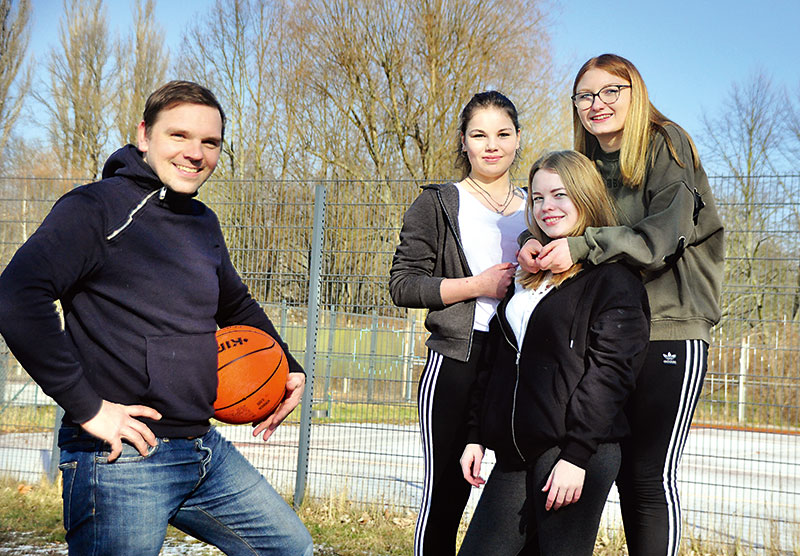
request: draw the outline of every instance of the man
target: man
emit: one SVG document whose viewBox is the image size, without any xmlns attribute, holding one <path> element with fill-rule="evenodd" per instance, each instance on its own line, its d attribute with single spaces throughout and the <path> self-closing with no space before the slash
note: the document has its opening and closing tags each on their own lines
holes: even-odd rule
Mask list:
<svg viewBox="0 0 800 556">
<path fill-rule="evenodd" d="M 232 265 L 215 213 L 193 198 L 218 163 L 226 117 L 213 93 L 194 83 L 173 80 L 149 96 L 138 131 L 138 149 L 131 144 L 115 152 L 106 163 L 101 181 L 77 188 L 60 199 L 40 227 L 17 252 L 0 277 L 0 330 L 11 350 L 33 378 L 66 412 L 59 435 L 63 478 L 64 522 L 70 554 L 158 555 L 168 523 L 231 554 L 312 555 L 312 539 L 295 513 L 237 450 L 209 426 L 216 394 L 216 328 L 242 323 L 262 329 L 277 339 L 288 356 L 290 371 L 285 399 L 275 412 L 252 431 L 266 440 L 300 401 L 306 377 L 264 312 L 251 296 Z M 60 300 L 64 315 L 63 329 L 54 301 Z"/>
</svg>

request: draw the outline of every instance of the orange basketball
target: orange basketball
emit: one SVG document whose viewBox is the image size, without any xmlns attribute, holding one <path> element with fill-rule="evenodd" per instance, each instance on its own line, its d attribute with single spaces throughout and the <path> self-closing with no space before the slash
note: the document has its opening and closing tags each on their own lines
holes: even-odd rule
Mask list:
<svg viewBox="0 0 800 556">
<path fill-rule="evenodd" d="M 269 415 L 283 398 L 288 374 L 288 363 L 285 355 L 279 344 L 266 332 L 250 326 L 239 325 L 224 328 L 217 331 L 216 336 L 218 347 L 218 383 L 217 398 L 214 404 L 215 418 L 225 423 L 238 424 L 259 421 Z"/>
</svg>

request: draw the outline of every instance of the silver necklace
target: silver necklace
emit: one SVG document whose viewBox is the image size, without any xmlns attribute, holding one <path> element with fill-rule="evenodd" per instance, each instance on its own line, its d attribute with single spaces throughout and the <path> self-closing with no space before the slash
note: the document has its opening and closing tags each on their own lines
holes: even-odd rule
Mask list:
<svg viewBox="0 0 800 556">
<path fill-rule="evenodd" d="M 509 188 L 505 200 L 501 203 L 495 201 L 491 194 L 477 183 L 474 179 L 468 176 L 465 179 L 486 201 L 494 212 L 501 215 L 503 214 L 510 204 L 514 195 L 513 186 L 509 182 Z"/>
</svg>

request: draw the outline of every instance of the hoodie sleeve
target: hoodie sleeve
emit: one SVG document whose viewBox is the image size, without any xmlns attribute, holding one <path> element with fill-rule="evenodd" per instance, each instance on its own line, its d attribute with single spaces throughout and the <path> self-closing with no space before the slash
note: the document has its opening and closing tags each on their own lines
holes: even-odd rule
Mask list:
<svg viewBox="0 0 800 556">
<path fill-rule="evenodd" d="M 76 422 L 83 423 L 91 418 L 99 411 L 102 400 L 86 379 L 85 371 L 73 352 L 55 302 L 68 295 L 72 289 L 101 265 L 104 257 L 103 212 L 99 202 L 92 197 L 74 190 L 60 199 L 38 229 L 18 250 L 0 276 L 0 331 L 11 351 L 29 374 Z"/>
<path fill-rule="evenodd" d="M 587 334 L 586 367 L 585 373 L 571 397 L 566 410 L 566 436 L 560 457 L 580 467 L 584 468 L 600 442 L 607 438 L 618 416 L 634 387 L 637 374 L 643 363 L 646 350 L 649 344 L 649 311 L 645 289 L 638 277 L 623 267 L 615 265 L 604 270 L 595 291 L 602 292 L 596 300 L 597 306 L 593 311 Z"/>
<path fill-rule="evenodd" d="M 682 255 L 684 247 L 694 241 L 696 213 L 699 209 L 695 171 L 688 137 L 673 126 L 667 126 L 668 133 L 677 153 L 684 165 L 682 168 L 671 154 L 664 138 L 658 133 L 653 141 L 652 164 L 642 185 L 647 214 L 643 219 L 629 226 L 618 226 L 586 229 L 583 236 L 567 238 L 573 261 L 588 261 L 595 265 L 607 262 L 622 261 L 642 269 L 653 271 L 663 268 Z"/>
<path fill-rule="evenodd" d="M 223 246 L 222 264 L 219 271 L 220 289 L 220 295 L 216 319 L 217 323 L 221 327 L 236 325 L 249 325 L 264 331 L 276 340 L 286 354 L 290 372 L 296 372 L 305 373 L 299 362 L 294 358 L 286 344 L 263 309 L 252 296 L 233 265 L 220 229 L 220 240 Z"/>
<path fill-rule="evenodd" d="M 389 289 L 393 301 L 398 307 L 440 309 L 445 307 L 440 295 L 440 283 L 445 278 L 433 275 L 439 253 L 438 239 L 439 235 L 438 227 L 440 222 L 438 217 L 435 194 L 428 190 L 422 192 L 404 214 L 402 228 L 400 232 L 400 242 L 396 249 L 390 270 Z"/>
</svg>

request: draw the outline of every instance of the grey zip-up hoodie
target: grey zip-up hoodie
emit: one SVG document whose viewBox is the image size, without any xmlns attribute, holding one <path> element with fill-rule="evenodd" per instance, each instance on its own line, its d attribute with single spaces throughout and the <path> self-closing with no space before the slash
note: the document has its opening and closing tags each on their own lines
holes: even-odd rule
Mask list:
<svg viewBox="0 0 800 556">
<path fill-rule="evenodd" d="M 428 348 L 458 361 L 465 361 L 469 358 L 472 342 L 472 334 L 476 301 L 471 299 L 448 305 L 443 304 L 440 292 L 440 283 L 445 278 L 461 278 L 472 276 L 463 249 L 458 223 L 459 193 L 454 183 L 427 185 L 405 213 L 398 246 L 394 256 L 390 272 L 389 289 L 393 302 L 400 307 L 429 309 L 424 325 L 431 334 L 426 343 Z"/>
</svg>

